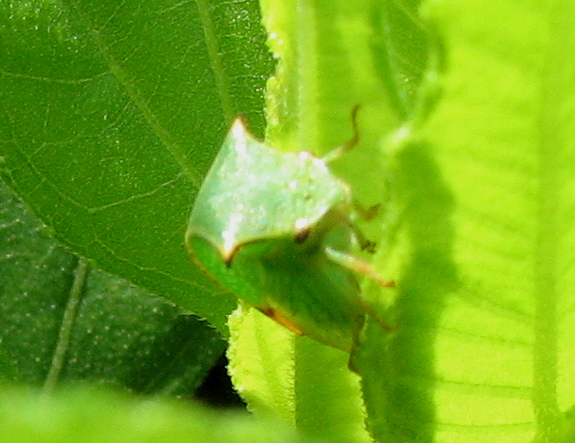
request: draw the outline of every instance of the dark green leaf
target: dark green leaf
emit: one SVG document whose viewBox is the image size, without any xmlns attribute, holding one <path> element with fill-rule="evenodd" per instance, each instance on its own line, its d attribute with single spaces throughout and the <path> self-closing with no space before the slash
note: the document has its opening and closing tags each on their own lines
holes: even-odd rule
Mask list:
<svg viewBox="0 0 575 443">
<path fill-rule="evenodd" d="M 32 385 L 44 385 L 46 389 L 75 381 L 92 382 L 120 387 L 134 392 L 191 395 L 225 347 L 217 332 L 205 322 L 186 314 L 173 304 L 125 281 L 104 272 L 91 270 L 85 263 L 55 241 L 47 237 L 38 223 L 5 185 L 0 183 L 0 274 L 0 351 L 5 360 L 2 370 L 4 377 Z"/>
</svg>

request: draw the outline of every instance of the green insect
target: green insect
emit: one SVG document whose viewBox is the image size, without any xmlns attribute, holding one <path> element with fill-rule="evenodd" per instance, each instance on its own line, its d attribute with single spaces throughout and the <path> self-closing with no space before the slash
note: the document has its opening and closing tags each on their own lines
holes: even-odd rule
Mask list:
<svg viewBox="0 0 575 443">
<path fill-rule="evenodd" d="M 353 222 L 356 211 L 350 188 L 330 171 L 328 164 L 358 143 L 357 106 L 352 113 L 354 136 L 346 143 L 330 152 L 323 158 L 318 158 L 306 151 L 295 153 L 281 153 L 258 141 L 248 132 L 240 119 L 235 120 L 200 190 L 191 214 L 186 234 L 186 245 L 191 255 L 219 282 L 238 297 L 292 331 L 347 352 L 351 352 L 366 315 L 374 312 L 362 296 L 356 273 L 367 275 L 383 286 L 391 287 L 394 283 L 380 279 L 368 263 L 354 256 L 352 252 L 360 248 L 368 248 L 374 245 L 364 240 Z"/>
</svg>

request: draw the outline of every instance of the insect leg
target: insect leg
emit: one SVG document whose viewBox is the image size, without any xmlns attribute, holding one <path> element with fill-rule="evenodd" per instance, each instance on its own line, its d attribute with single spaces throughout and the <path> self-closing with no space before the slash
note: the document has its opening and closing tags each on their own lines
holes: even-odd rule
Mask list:
<svg viewBox="0 0 575 443">
<path fill-rule="evenodd" d="M 347 253 L 326 247 L 325 252 L 329 260 L 355 272 L 362 274 L 371 279 L 380 286 L 384 288 L 396 288 L 395 282 L 383 279 L 371 265 L 371 264 L 359 258 Z M 361 295 L 359 300 L 363 311 L 375 320 L 381 328 L 389 332 L 396 329 L 385 322 L 381 314 L 379 314 L 380 310 L 378 306 L 374 306 L 372 301 L 368 300 Z"/>
<path fill-rule="evenodd" d="M 355 200 L 352 202 L 354 211 L 351 218 L 345 222 L 352 231 L 355 238 L 361 249 L 373 254 L 375 254 L 377 243 L 367 238 L 355 223 L 356 217 L 353 216 L 358 216 L 365 220 L 369 220 L 375 217 L 379 211 L 382 204 L 377 204 L 367 208 L 363 206 Z"/>
<path fill-rule="evenodd" d="M 351 116 L 353 131 L 353 135 L 351 139 L 350 139 L 342 145 L 337 147 L 333 149 L 325 155 L 322 159 L 326 164 L 338 159 L 358 144 L 359 140 L 359 133 L 357 121 L 357 115 L 360 105 L 357 105 L 352 109 Z"/>
<path fill-rule="evenodd" d="M 353 208 L 356 214 L 360 216 L 364 220 L 368 221 L 373 219 L 379 214 L 382 204 L 378 203 L 369 207 L 365 207 L 360 203 L 354 199 L 353 202 Z"/>
<path fill-rule="evenodd" d="M 353 372 L 359 374 L 359 370 L 357 368 L 355 361 L 357 357 L 356 355 L 358 351 L 360 343 L 360 335 L 365 323 L 365 316 L 363 316 L 359 322 L 355 326 L 353 333 L 351 350 L 350 351 L 350 356 L 348 362 L 348 368 Z"/>
<path fill-rule="evenodd" d="M 395 288 L 395 282 L 383 279 L 371 265 L 371 264 L 359 258 L 347 253 L 339 251 L 329 247 L 325 247 L 325 252 L 328 258 L 332 261 L 339 264 L 344 267 L 363 275 L 367 276 L 380 286 L 387 288 Z"/>
<path fill-rule="evenodd" d="M 375 254 L 377 244 L 373 241 L 368 239 L 362 232 L 357 226 L 353 225 L 352 228 L 355 238 L 358 243 L 360 248 L 365 251 L 371 254 Z"/>
</svg>

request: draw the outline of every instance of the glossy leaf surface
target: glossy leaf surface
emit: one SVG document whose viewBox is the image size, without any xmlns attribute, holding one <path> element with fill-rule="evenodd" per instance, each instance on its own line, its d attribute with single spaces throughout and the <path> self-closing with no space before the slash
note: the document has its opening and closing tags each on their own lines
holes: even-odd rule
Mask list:
<svg viewBox="0 0 575 443">
<path fill-rule="evenodd" d="M 184 2 L 161 0 L 142 3 L 137 1 L 36 1 L 0 3 L 0 31 L 4 53 L 0 59 L 0 158 L 3 175 L 61 241 L 99 266 L 165 296 L 210 321 L 226 334 L 225 318 L 234 306 L 233 298 L 222 297 L 213 284 L 189 263 L 182 241 L 192 201 L 231 121 L 239 112 L 247 116 L 255 129 L 262 132 L 262 90 L 272 67 L 258 13 L 258 2 Z"/>
</svg>

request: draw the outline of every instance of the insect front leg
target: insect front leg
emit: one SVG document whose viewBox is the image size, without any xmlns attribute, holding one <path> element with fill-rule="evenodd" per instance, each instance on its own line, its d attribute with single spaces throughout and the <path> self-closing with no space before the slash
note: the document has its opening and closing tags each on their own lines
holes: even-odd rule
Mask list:
<svg viewBox="0 0 575 443">
<path fill-rule="evenodd" d="M 350 230 L 352 231 L 354 239 L 362 250 L 366 251 L 371 254 L 375 254 L 376 250 L 377 243 L 367 238 L 355 223 L 355 218 L 351 217 L 346 223 Z M 362 207 L 357 203 L 354 202 L 354 206 L 357 214 L 363 218 L 368 219 L 364 215 L 364 213 L 370 215 L 368 216 L 373 217 L 377 214 L 380 205 L 376 205 L 366 209 Z M 357 209 L 361 208 L 362 213 Z"/>
<path fill-rule="evenodd" d="M 379 214 L 382 204 L 378 203 L 367 208 L 362 205 L 358 201 L 354 200 L 353 202 L 353 206 L 355 213 L 361 217 L 364 220 L 368 221 L 373 219 Z"/>
<path fill-rule="evenodd" d="M 357 121 L 357 114 L 361 105 L 357 105 L 352 109 L 351 116 L 352 126 L 353 130 L 353 134 L 351 138 L 344 144 L 333 149 L 325 155 L 322 159 L 326 164 L 328 164 L 340 158 L 345 154 L 356 146 L 359 142 L 359 133 Z"/>
</svg>

